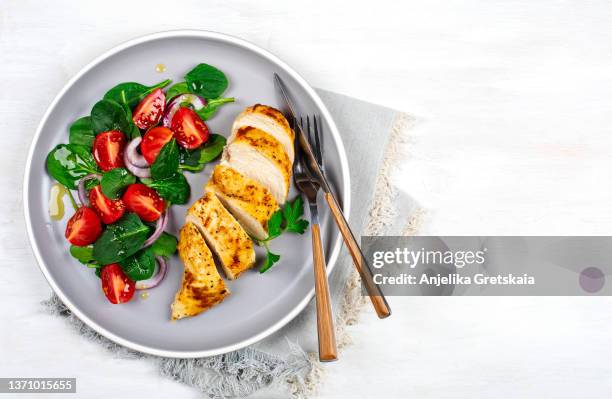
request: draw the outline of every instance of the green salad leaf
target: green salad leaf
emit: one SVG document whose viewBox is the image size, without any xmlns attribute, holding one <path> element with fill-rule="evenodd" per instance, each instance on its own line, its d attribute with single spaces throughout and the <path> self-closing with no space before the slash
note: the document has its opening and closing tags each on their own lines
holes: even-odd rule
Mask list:
<svg viewBox="0 0 612 399">
<path fill-rule="evenodd" d="M 127 170 L 123 168 L 115 168 L 103 174 L 100 183 L 103 194 L 110 199 L 115 199 L 119 198 L 125 188 L 131 184 L 136 183 L 136 177 Z"/>
<path fill-rule="evenodd" d="M 117 130 L 126 134 L 131 133 L 132 129 L 131 125 L 132 125 L 131 117 L 128 116 L 124 107 L 115 101 L 104 99 L 97 102 L 93 107 L 91 113 L 91 121 L 93 130 L 95 134 L 111 130 Z"/>
<path fill-rule="evenodd" d="M 146 280 L 153 276 L 155 269 L 155 257 L 151 248 L 152 247 L 147 247 L 124 259 L 119 262 L 120 265 L 125 274 L 131 279 L 135 281 Z"/>
<path fill-rule="evenodd" d="M 73 190 L 77 188 L 77 184 L 80 179 L 86 175 L 92 173 L 98 173 L 98 167 L 89 148 L 83 145 L 71 144 L 59 144 L 48 155 L 46 161 L 46 166 L 49 173 L 54 179 L 68 188 Z"/>
<path fill-rule="evenodd" d="M 95 136 L 94 134 L 90 116 L 86 116 L 80 118 L 73 122 L 69 129 L 69 143 L 72 144 L 83 145 L 92 149 Z"/>
<path fill-rule="evenodd" d="M 125 133 L 127 137 L 128 141 L 130 141 L 137 137 L 141 137 L 141 133 L 140 130 L 133 121 L 132 116 L 132 112 L 129 106 L 125 104 L 121 105 L 123 106 L 129 125 L 128 129 Z"/>
<path fill-rule="evenodd" d="M 166 93 L 166 97 L 167 101 L 169 101 L 178 95 L 190 93 L 189 88 L 187 84 L 187 82 L 180 82 L 170 86 Z"/>
<path fill-rule="evenodd" d="M 168 233 L 163 232 L 157 240 L 152 244 L 151 248 L 154 254 L 154 255 L 167 257 L 172 255 L 176 252 L 178 241 L 176 237 Z"/>
<path fill-rule="evenodd" d="M 174 204 L 178 204 L 178 205 L 187 203 L 190 195 L 190 187 L 185 177 L 179 171 L 170 176 L 162 179 L 151 179 L 145 178 L 141 179 L 142 183 L 156 190 L 161 197 Z"/>
<path fill-rule="evenodd" d="M 200 95 L 207 99 L 213 99 L 221 96 L 228 86 L 228 80 L 224 73 L 218 69 L 210 65 L 203 63 L 202 62 L 184 76 L 189 89 L 193 93 Z"/>
<path fill-rule="evenodd" d="M 104 265 L 119 262 L 136 253 L 142 246 L 146 240 L 149 234 L 150 228 L 142 223 L 139 217 L 136 214 L 128 213 L 115 224 L 108 225 L 93 247 L 93 256 L 95 260 Z"/>
<path fill-rule="evenodd" d="M 201 119 L 206 121 L 212 117 L 216 112 L 219 107 L 225 104 L 234 102 L 236 98 L 230 97 L 232 98 L 217 98 L 208 100 L 205 106 L 196 111 L 196 112 Z"/>
<path fill-rule="evenodd" d="M 124 104 L 131 108 L 133 108 L 145 97 L 156 89 L 165 87 L 172 82 L 170 78 L 152 86 L 146 86 L 142 84 L 134 82 L 126 82 L 118 84 L 106 92 L 103 98 L 107 100 L 112 100 L 120 104 Z"/>
<path fill-rule="evenodd" d="M 77 246 L 71 245 L 69 250 L 70 254 L 82 264 L 89 264 L 95 261 L 93 254 L 93 245 L 83 246 Z"/>
<path fill-rule="evenodd" d="M 226 143 L 225 137 L 217 134 L 211 134 L 207 142 L 202 146 L 197 149 L 193 150 L 180 149 L 180 162 L 179 169 L 194 172 L 198 172 L 204 169 L 205 165 L 215 159 L 221 154 Z"/>
<path fill-rule="evenodd" d="M 154 180 L 164 179 L 170 177 L 178 171 L 179 163 L 179 150 L 175 139 L 172 139 L 163 146 L 154 162 L 151 166 L 151 175 Z"/>
</svg>

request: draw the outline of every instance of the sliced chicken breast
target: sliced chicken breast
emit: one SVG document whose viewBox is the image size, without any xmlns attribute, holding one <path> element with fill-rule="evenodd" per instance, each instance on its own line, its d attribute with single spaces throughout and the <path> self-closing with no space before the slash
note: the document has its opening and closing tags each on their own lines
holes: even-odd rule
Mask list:
<svg viewBox="0 0 612 399">
<path fill-rule="evenodd" d="M 217 256 L 228 278 L 235 279 L 243 272 L 253 266 L 255 262 L 255 254 L 252 241 L 244 230 L 234 218 L 223 206 L 215 194 L 208 191 L 204 196 L 194 203 L 188 211 L 186 221 L 195 224 L 212 250 Z"/>
<path fill-rule="evenodd" d="M 181 288 L 177 293 L 171 307 L 171 319 L 175 320 L 196 315 L 219 303 L 230 294 L 218 272 L 214 263 L 213 257 L 202 236 L 194 224 L 186 223 L 182 228 L 179 235 L 178 254 L 184 265 L 184 270 Z"/>
<path fill-rule="evenodd" d="M 291 163 L 294 161 L 294 142 L 295 136 L 293 131 L 290 127 L 288 121 L 280 111 L 272 107 L 259 104 L 246 108 L 235 120 L 232 127 L 232 133 L 228 141 L 231 143 L 235 137 L 235 134 L 243 127 L 250 126 L 261 130 L 273 136 L 276 140 L 280 142 L 288 156 Z"/>
<path fill-rule="evenodd" d="M 225 147 L 222 164 L 230 167 L 242 174 L 258 182 L 272 193 L 277 202 L 281 205 L 285 203 L 288 194 L 292 163 L 282 145 L 274 137 L 259 129 L 248 126 L 239 129 L 235 134 L 233 141 Z"/>
<path fill-rule="evenodd" d="M 267 226 L 267 222 L 275 211 L 279 208 L 277 202 L 269 191 L 256 181 L 245 176 L 233 169 L 229 167 L 217 164 L 205 190 L 215 193 L 222 203 L 233 215 L 246 231 L 252 236 L 260 240 L 264 240 L 268 237 Z"/>
</svg>

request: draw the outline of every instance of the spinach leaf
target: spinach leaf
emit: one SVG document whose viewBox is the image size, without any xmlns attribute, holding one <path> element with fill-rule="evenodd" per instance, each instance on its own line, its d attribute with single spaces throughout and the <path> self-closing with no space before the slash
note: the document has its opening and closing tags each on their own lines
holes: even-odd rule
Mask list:
<svg viewBox="0 0 612 399">
<path fill-rule="evenodd" d="M 186 82 L 181 82 L 173 85 L 169 88 L 166 94 L 166 97 L 168 101 L 181 94 L 183 94 L 190 93 L 189 88 Z"/>
<path fill-rule="evenodd" d="M 180 162 L 179 169 L 194 172 L 201 171 L 205 166 L 205 164 L 210 162 L 217 158 L 221 153 L 226 143 L 225 137 L 217 134 L 211 134 L 207 142 L 199 148 L 192 151 L 181 149 L 180 156 Z"/>
<path fill-rule="evenodd" d="M 71 255 L 81 263 L 84 264 L 88 264 L 94 262 L 95 260 L 93 257 L 93 245 L 83 246 L 77 246 L 71 245 L 69 250 Z"/>
<path fill-rule="evenodd" d="M 69 143 L 72 144 L 83 145 L 92 148 L 95 136 L 92 126 L 91 122 L 91 118 L 89 116 L 85 116 L 78 119 L 70 126 L 69 131 Z"/>
<path fill-rule="evenodd" d="M 164 179 L 174 174 L 178 171 L 179 163 L 179 153 L 178 146 L 175 139 L 173 139 L 165 144 L 160 151 L 157 157 L 151 166 L 151 175 L 154 180 Z"/>
<path fill-rule="evenodd" d="M 135 281 L 146 280 L 152 277 L 155 270 L 155 258 L 151 247 L 147 247 L 119 262 L 120 265 L 125 274 L 131 279 Z"/>
<path fill-rule="evenodd" d="M 87 191 L 89 191 L 95 187 L 100 184 L 100 180 L 96 179 L 90 179 L 85 182 L 85 187 Z"/>
<path fill-rule="evenodd" d="M 112 100 L 120 104 L 125 105 L 131 108 L 135 107 L 143 98 L 158 88 L 162 88 L 171 83 L 170 78 L 152 86 L 147 86 L 134 82 L 129 82 L 121 83 L 115 86 L 108 91 L 106 93 L 103 98 L 107 100 Z"/>
<path fill-rule="evenodd" d="M 102 99 L 93 106 L 91 113 L 91 121 L 94 133 L 97 134 L 111 130 L 117 130 L 126 133 L 131 132 L 131 118 L 129 118 L 123 106 L 115 101 Z"/>
<path fill-rule="evenodd" d="M 190 150 L 182 148 L 179 148 L 179 170 L 187 170 L 192 172 L 196 172 L 200 171 L 204 168 L 204 164 L 200 164 L 199 160 L 201 153 L 200 148 L 194 150 Z"/>
<path fill-rule="evenodd" d="M 130 141 L 137 137 L 140 137 L 141 135 L 140 129 L 137 127 L 133 120 L 132 116 L 132 112 L 129 106 L 124 104 L 123 107 L 126 114 L 126 117 L 129 122 L 130 127 L 129 127 L 128 131 L 124 132 L 126 134 L 128 141 Z"/>
<path fill-rule="evenodd" d="M 142 183 L 156 190 L 161 197 L 174 204 L 178 204 L 178 205 L 187 203 L 190 193 L 190 187 L 186 179 L 182 173 L 178 172 L 166 178 L 154 180 L 145 178 L 140 179 Z"/>
<path fill-rule="evenodd" d="M 211 118 L 216 112 L 219 107 L 225 104 L 234 102 L 236 100 L 232 97 L 230 98 L 219 98 L 208 100 L 205 106 L 196 111 L 197 115 L 203 120 L 207 120 Z"/>
<path fill-rule="evenodd" d="M 115 199 L 119 197 L 124 189 L 129 185 L 136 183 L 136 177 L 124 168 L 115 168 L 103 174 L 100 184 L 101 185 L 101 189 L 104 195 L 111 199 Z"/>
<path fill-rule="evenodd" d="M 112 263 L 116 263 L 132 255 L 138 251 L 146 240 L 150 229 L 145 225 L 141 221 L 137 215 L 132 213 L 127 213 L 124 217 L 114 224 L 108 225 L 98 240 L 94 243 L 93 252 L 94 259 L 101 264 L 106 265 Z"/>
<path fill-rule="evenodd" d="M 91 173 L 98 173 L 98 168 L 89 148 L 85 146 L 73 144 L 59 144 L 48 155 L 46 161 L 46 166 L 49 173 L 54 179 L 65 186 L 70 189 L 76 189 L 78 181 L 84 176 Z"/>
<path fill-rule="evenodd" d="M 213 66 L 203 63 L 202 62 L 184 76 L 189 89 L 192 93 L 200 95 L 208 99 L 216 98 L 221 96 L 228 86 L 228 80 L 223 72 Z"/>
<path fill-rule="evenodd" d="M 177 246 L 178 241 L 176 237 L 168 233 L 163 232 L 161 236 L 152 244 L 151 248 L 155 256 L 163 256 L 167 257 L 170 256 L 176 252 Z"/>
</svg>

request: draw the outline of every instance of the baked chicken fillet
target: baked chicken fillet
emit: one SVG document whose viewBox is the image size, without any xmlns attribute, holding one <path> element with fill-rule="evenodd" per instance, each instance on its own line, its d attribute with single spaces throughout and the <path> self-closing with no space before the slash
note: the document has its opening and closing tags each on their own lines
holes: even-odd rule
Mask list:
<svg viewBox="0 0 612 399">
<path fill-rule="evenodd" d="M 270 192 L 256 181 L 245 176 L 230 167 L 217 164 L 205 190 L 215 193 L 222 203 L 232 214 L 247 232 L 249 234 L 259 240 L 263 240 L 268 237 L 267 224 L 273 213 L 279 208 L 278 204 Z"/>
<path fill-rule="evenodd" d="M 250 126 L 246 126 L 239 129 L 230 143 L 226 145 L 223 155 L 222 164 L 230 167 L 247 177 L 258 182 L 272 193 L 278 204 L 284 204 L 287 198 L 291 175 L 292 163 L 280 142 L 264 131 Z"/>
<path fill-rule="evenodd" d="M 232 126 L 232 133 L 228 141 L 231 142 L 235 137 L 236 132 L 242 128 L 248 126 L 254 127 L 267 133 L 274 137 L 283 147 L 291 163 L 294 161 L 294 142 L 295 136 L 294 132 L 290 127 L 288 121 L 280 111 L 272 107 L 259 104 L 257 104 L 245 109 L 235 120 Z"/>
<path fill-rule="evenodd" d="M 182 228 L 179 235 L 178 254 L 184 265 L 184 270 L 181 288 L 177 293 L 171 307 L 171 319 L 175 320 L 196 315 L 210 308 L 219 303 L 230 294 L 216 268 L 213 257 L 202 236 L 195 225 L 187 222 Z"/>
<path fill-rule="evenodd" d="M 188 211 L 186 221 L 197 226 L 211 249 L 217 256 L 228 278 L 234 279 L 254 265 L 255 261 L 255 254 L 253 243 L 248 235 L 236 220 L 223 206 L 215 194 L 209 191 L 192 205 Z"/>
</svg>

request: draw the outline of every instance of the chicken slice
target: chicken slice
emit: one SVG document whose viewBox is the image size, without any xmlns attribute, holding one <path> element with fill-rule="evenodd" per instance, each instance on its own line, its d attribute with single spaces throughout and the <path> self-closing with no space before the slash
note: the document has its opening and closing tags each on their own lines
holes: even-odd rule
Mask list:
<svg viewBox="0 0 612 399">
<path fill-rule="evenodd" d="M 211 249 L 217 256 L 228 278 L 235 279 L 243 272 L 253 266 L 255 262 L 255 253 L 252 242 L 246 232 L 234 218 L 223 206 L 215 194 L 208 191 L 204 196 L 194 203 L 188 211 L 186 221 L 195 224 L 202 234 Z"/>
<path fill-rule="evenodd" d="M 250 235 L 260 240 L 264 240 L 268 237 L 267 226 L 267 222 L 275 211 L 279 208 L 278 204 L 269 191 L 254 180 L 243 175 L 229 167 L 221 165 L 217 165 L 206 187 L 207 191 L 214 192 L 224 205 Z"/>
<path fill-rule="evenodd" d="M 277 202 L 281 205 L 285 203 L 288 194 L 292 163 L 282 145 L 272 136 L 261 130 L 251 127 L 242 127 L 235 134 L 233 141 L 225 147 L 223 155 L 222 164 L 231 167 L 240 173 L 258 182 L 271 192 Z"/>
<path fill-rule="evenodd" d="M 177 293 L 171 307 L 171 319 L 175 320 L 196 315 L 219 303 L 230 294 L 218 272 L 214 263 L 213 257 L 202 236 L 194 224 L 186 223 L 182 228 L 179 235 L 178 250 L 179 256 L 184 265 L 184 270 L 181 288 Z"/>
<path fill-rule="evenodd" d="M 295 135 L 293 131 L 290 127 L 288 121 L 280 111 L 272 107 L 259 104 L 247 108 L 240 114 L 236 118 L 232 126 L 232 133 L 227 141 L 231 143 L 235 137 L 236 132 L 243 127 L 250 126 L 261 130 L 273 136 L 283 147 L 286 152 L 291 163 L 294 161 L 294 145 Z"/>
</svg>

